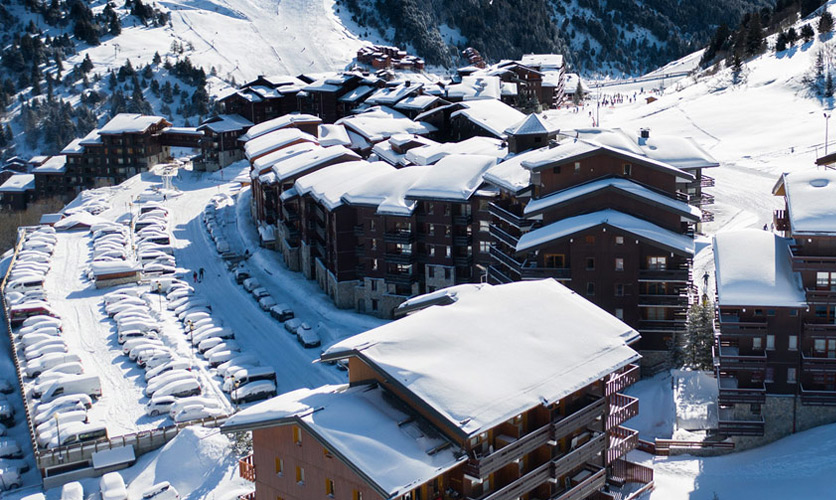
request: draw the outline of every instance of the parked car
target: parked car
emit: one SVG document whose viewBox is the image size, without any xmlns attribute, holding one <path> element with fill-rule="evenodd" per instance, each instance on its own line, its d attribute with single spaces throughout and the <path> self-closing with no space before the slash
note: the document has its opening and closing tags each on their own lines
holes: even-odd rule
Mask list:
<svg viewBox="0 0 836 500">
<path fill-rule="evenodd" d="M 167 481 L 163 481 L 154 485 L 145 491 L 142 495 L 143 500 L 179 500 L 180 496 L 178 491 Z"/>
<path fill-rule="evenodd" d="M 145 390 L 145 395 L 149 397 L 153 396 L 154 392 L 169 383 L 180 380 L 196 378 L 195 377 L 194 373 L 186 369 L 181 369 L 177 370 L 172 370 L 159 375 L 153 378 L 148 381 Z"/>
<path fill-rule="evenodd" d="M 268 296 L 261 297 L 258 302 L 261 309 L 265 311 L 269 311 L 273 307 L 276 305 L 276 300 L 272 296 L 266 295 Z"/>
<path fill-rule="evenodd" d="M 264 297 L 269 296 L 269 292 L 266 288 L 262 287 L 257 287 L 259 288 L 256 288 L 251 291 L 252 295 L 257 299 L 255 300 L 259 300 Z"/>
<path fill-rule="evenodd" d="M 241 386 L 233 390 L 230 394 L 232 402 L 236 404 L 240 404 L 265 399 L 276 396 L 276 386 L 274 382 L 269 380 L 261 380 Z"/>
<path fill-rule="evenodd" d="M 7 491 L 20 488 L 22 484 L 21 471 L 15 467 L 2 467 L 0 470 L 0 489 Z"/>
<path fill-rule="evenodd" d="M 55 399 L 60 396 L 71 394 L 83 394 L 95 399 L 102 396 L 102 388 L 100 380 L 97 375 L 69 375 L 56 381 L 47 389 L 46 389 L 41 397 L 41 401 L 47 403 Z"/>
<path fill-rule="evenodd" d="M 21 448 L 15 439 L 6 438 L 0 440 L 0 458 L 12 458 L 16 459 L 23 458 L 23 453 Z"/>
<path fill-rule="evenodd" d="M 221 408 L 219 401 L 216 399 L 211 397 L 195 396 L 185 397 L 177 399 L 172 405 L 169 411 L 169 416 L 173 419 L 175 415 L 185 408 L 191 406 L 203 406 L 203 407 L 219 409 Z"/>
<path fill-rule="evenodd" d="M 284 322 L 294 317 L 294 313 L 292 309 L 285 303 L 280 303 L 275 305 L 270 308 L 270 314 L 276 319 L 281 322 Z"/>
<path fill-rule="evenodd" d="M 76 481 L 72 481 L 63 485 L 61 495 L 61 500 L 84 500 L 83 487 L 80 482 Z"/>
<path fill-rule="evenodd" d="M 218 408 L 207 407 L 202 405 L 192 405 L 186 407 L 181 410 L 174 416 L 173 420 L 177 423 L 206 418 L 223 416 L 225 412 Z"/>
<path fill-rule="evenodd" d="M 165 372 L 177 369 L 185 369 L 190 368 L 190 364 L 187 360 L 177 359 L 149 369 L 145 372 L 145 380 L 147 381 Z"/>
<path fill-rule="evenodd" d="M 255 278 L 248 278 L 243 281 L 243 285 L 245 289 L 249 292 L 251 292 L 255 289 L 260 287 L 260 285 L 259 281 Z"/>
<path fill-rule="evenodd" d="M 248 269 L 244 267 L 239 267 L 235 269 L 234 274 L 235 279 L 238 284 L 243 284 L 244 280 L 245 280 L 251 277 L 250 273 Z"/>
<path fill-rule="evenodd" d="M 124 481 L 118 472 L 112 472 L 102 475 L 99 485 L 100 483 L 101 500 L 128 500 L 128 493 Z"/>
<path fill-rule="evenodd" d="M 49 353 L 51 354 L 46 354 L 30 362 L 26 363 L 25 371 L 27 377 L 32 378 L 36 377 L 42 373 L 45 370 L 64 363 L 79 362 L 82 362 L 78 355 L 70 353 Z"/>
<path fill-rule="evenodd" d="M 178 397 L 186 397 L 201 394 L 201 387 L 196 378 L 174 381 L 155 391 L 155 395 L 164 396 L 168 395 Z"/>
<path fill-rule="evenodd" d="M 177 398 L 173 396 L 163 396 L 159 397 L 152 397 L 146 405 L 146 414 L 153 417 L 155 416 L 167 414 L 170 410 L 172 405 L 177 401 Z"/>
<path fill-rule="evenodd" d="M 252 382 L 267 380 L 276 383 L 276 374 L 273 368 L 267 367 L 252 367 L 239 369 L 230 376 L 225 378 L 222 385 L 222 390 L 228 393 L 239 387 L 246 385 Z"/>
</svg>

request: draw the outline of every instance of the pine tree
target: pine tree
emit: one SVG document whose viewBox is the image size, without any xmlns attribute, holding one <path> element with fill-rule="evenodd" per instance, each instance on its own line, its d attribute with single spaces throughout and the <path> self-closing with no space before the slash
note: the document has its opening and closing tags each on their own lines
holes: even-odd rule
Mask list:
<svg viewBox="0 0 836 500">
<path fill-rule="evenodd" d="M 831 72 L 828 72 L 825 79 L 825 83 L 824 94 L 826 98 L 832 98 L 834 94 L 834 86 Z"/>
<path fill-rule="evenodd" d="M 732 60 L 731 64 L 732 72 L 732 84 L 736 85 L 741 82 L 741 77 L 743 66 L 743 62 L 741 56 L 736 52 L 732 54 Z"/>
<path fill-rule="evenodd" d="M 745 52 L 747 56 L 752 56 L 760 54 L 763 50 L 765 44 L 763 31 L 759 13 L 754 13 L 750 19 L 746 34 L 745 45 Z"/>
<path fill-rule="evenodd" d="M 155 52 L 154 56 L 153 57 L 153 64 L 158 65 L 161 63 L 161 57 L 158 52 Z"/>
<path fill-rule="evenodd" d="M 824 9 L 819 19 L 817 28 L 819 33 L 822 34 L 828 33 L 833 30 L 834 22 L 833 16 L 829 12 L 827 9 Z"/>
<path fill-rule="evenodd" d="M 808 43 L 814 38 L 815 34 L 814 30 L 810 24 L 805 24 L 800 31 L 800 35 L 804 42 L 804 43 Z"/>
<path fill-rule="evenodd" d="M 689 310 L 683 354 L 683 361 L 686 366 L 700 370 L 710 370 L 713 366 L 713 360 L 712 347 L 714 343 L 714 308 L 713 303 L 704 297 L 705 302 L 693 304 Z"/>
<path fill-rule="evenodd" d="M 84 59 L 81 64 L 80 68 L 83 73 L 89 73 L 93 68 L 93 64 L 90 58 L 88 54 L 90 53 L 86 54 Z"/>
<path fill-rule="evenodd" d="M 774 49 L 776 53 L 784 51 L 787 49 L 787 40 L 786 33 L 781 32 L 777 37 Z"/>
<path fill-rule="evenodd" d="M 787 35 L 787 42 L 789 46 L 792 46 L 798 39 L 798 35 L 796 31 L 793 27 L 790 27 L 787 32 L 786 37 Z"/>
</svg>

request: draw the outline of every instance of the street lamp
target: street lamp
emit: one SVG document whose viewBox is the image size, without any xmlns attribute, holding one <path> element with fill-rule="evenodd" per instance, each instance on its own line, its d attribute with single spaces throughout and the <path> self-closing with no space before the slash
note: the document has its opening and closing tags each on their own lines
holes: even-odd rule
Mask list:
<svg viewBox="0 0 836 500">
<path fill-rule="evenodd" d="M 163 309 L 162 306 L 162 284 L 159 280 L 157 283 L 157 291 L 159 298 L 159 307 L 161 313 Z"/>
<path fill-rule="evenodd" d="M 828 153 L 828 143 L 829 121 L 829 117 L 830 119 L 832 112 L 830 115 L 826 112 L 823 113 L 824 116 L 826 125 L 825 140 L 824 149 L 825 147 L 825 157 Z"/>
<path fill-rule="evenodd" d="M 191 320 L 187 320 L 186 325 L 189 331 L 190 353 L 190 370 L 193 366 L 194 360 L 194 346 L 193 342 L 194 324 Z"/>
<path fill-rule="evenodd" d="M 56 426 L 56 430 L 57 446 L 61 446 L 60 436 L 59 415 L 57 412 L 54 416 Z"/>
</svg>

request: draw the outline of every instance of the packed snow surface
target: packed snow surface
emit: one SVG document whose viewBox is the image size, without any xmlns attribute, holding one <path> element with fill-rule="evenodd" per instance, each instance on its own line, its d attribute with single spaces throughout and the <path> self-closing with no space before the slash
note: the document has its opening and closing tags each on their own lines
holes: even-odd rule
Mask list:
<svg viewBox="0 0 836 500">
<path fill-rule="evenodd" d="M 796 172 L 784 174 L 778 185 L 783 185 L 787 198 L 787 206 L 793 235 L 826 235 L 830 236 L 836 233 L 836 172 L 827 170 L 825 171 L 814 171 Z"/>
</svg>

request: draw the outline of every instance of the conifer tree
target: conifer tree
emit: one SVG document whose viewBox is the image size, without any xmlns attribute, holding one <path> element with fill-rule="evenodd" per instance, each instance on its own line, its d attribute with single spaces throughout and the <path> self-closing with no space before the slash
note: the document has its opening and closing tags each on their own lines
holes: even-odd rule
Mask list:
<svg viewBox="0 0 836 500">
<path fill-rule="evenodd" d="M 817 28 L 819 33 L 822 34 L 828 33 L 833 30 L 834 22 L 833 16 L 829 12 L 827 9 L 824 9 L 819 19 Z"/>
<path fill-rule="evenodd" d="M 694 303 L 688 311 L 688 317 L 683 355 L 683 363 L 689 367 L 701 370 L 710 370 L 713 366 L 713 360 L 712 347 L 714 343 L 714 304 L 704 296 L 704 303 Z"/>
</svg>

